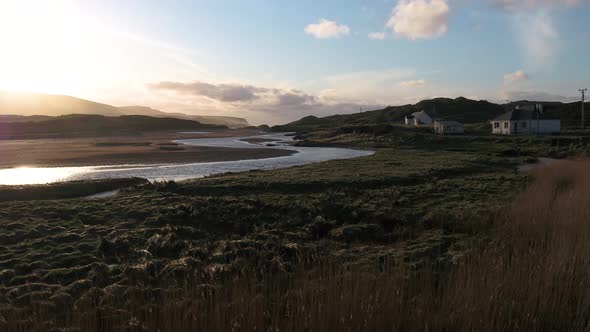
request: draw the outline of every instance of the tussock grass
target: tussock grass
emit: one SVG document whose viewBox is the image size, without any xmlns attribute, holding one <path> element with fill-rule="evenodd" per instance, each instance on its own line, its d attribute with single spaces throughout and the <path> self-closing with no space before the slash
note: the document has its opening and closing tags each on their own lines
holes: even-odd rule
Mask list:
<svg viewBox="0 0 590 332">
<path fill-rule="evenodd" d="M 72 311 L 60 311 L 60 307 L 45 300 L 46 294 L 34 292 L 19 301 L 37 303 L 27 312 L 2 312 L 7 323 L 0 323 L 0 327 L 9 330 L 47 330 L 57 326 L 72 326 L 82 331 L 255 331 L 462 331 L 509 331 L 577 331 L 590 329 L 590 175 L 587 171 L 590 161 L 560 163 L 534 171 L 535 181 L 504 210 L 498 214 L 492 228 L 491 242 L 474 245 L 471 251 L 451 264 L 431 264 L 417 267 L 380 260 L 367 267 L 332 262 L 303 264 L 291 272 L 284 272 L 278 256 L 274 273 L 243 270 L 233 270 L 221 275 L 211 269 L 210 276 L 223 275 L 212 279 L 204 275 L 182 274 L 175 276 L 185 281 L 182 286 L 160 285 L 152 287 L 119 287 L 115 285 L 85 293 L 75 304 Z"/>
</svg>

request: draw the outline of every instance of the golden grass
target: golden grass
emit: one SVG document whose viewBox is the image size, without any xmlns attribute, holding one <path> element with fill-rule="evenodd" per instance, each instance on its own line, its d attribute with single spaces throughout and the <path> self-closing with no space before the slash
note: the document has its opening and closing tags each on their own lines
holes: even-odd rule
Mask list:
<svg viewBox="0 0 590 332">
<path fill-rule="evenodd" d="M 533 171 L 536 179 L 497 220 L 490 242 L 484 247 L 477 247 L 452 266 L 433 266 L 418 270 L 383 263 L 367 269 L 347 268 L 342 265 L 327 264 L 303 269 L 294 273 L 278 273 L 271 276 L 260 276 L 253 273 L 235 273 L 213 285 L 195 285 L 187 275 L 188 287 L 153 290 L 131 288 L 109 306 L 100 306 L 98 298 L 86 297 L 78 302 L 75 312 L 61 314 L 57 308 L 46 311 L 39 307 L 25 317 L 14 317 L 21 321 L 4 325 L 9 330 L 45 330 L 57 326 L 74 326 L 83 331 L 119 330 L 124 331 L 462 331 L 577 331 L 590 329 L 590 177 L 588 161 L 568 161 Z M 51 321 L 55 323 L 42 325 L 41 321 Z"/>
</svg>

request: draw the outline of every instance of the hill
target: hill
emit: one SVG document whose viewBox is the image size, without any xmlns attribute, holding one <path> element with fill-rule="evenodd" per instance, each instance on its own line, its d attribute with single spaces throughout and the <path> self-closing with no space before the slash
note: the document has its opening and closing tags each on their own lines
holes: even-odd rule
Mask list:
<svg viewBox="0 0 590 332">
<path fill-rule="evenodd" d="M 12 122 L 0 122 L 1 131 L 0 132 L 0 139 L 52 138 L 55 137 L 72 137 L 91 136 L 96 135 L 105 136 L 155 131 L 178 130 L 204 130 L 225 129 L 225 126 L 202 124 L 196 121 L 171 118 L 159 118 L 137 115 L 127 116 L 111 117 L 96 115 L 75 114 L 62 116 L 54 117 L 44 121 Z"/>
<path fill-rule="evenodd" d="M 484 122 L 497 116 L 506 110 L 503 106 L 491 103 L 487 101 L 475 101 L 461 97 L 456 99 L 442 98 L 422 101 L 414 105 L 392 106 L 383 109 L 352 114 L 340 115 L 335 115 L 322 118 L 318 118 L 314 116 L 305 117 L 299 120 L 285 125 L 273 127 L 273 130 L 284 131 L 293 131 L 363 125 L 371 125 L 393 123 L 400 123 L 404 121 L 405 116 L 418 111 L 425 110 L 434 116 L 466 123 L 475 123 Z"/>
<path fill-rule="evenodd" d="M 562 126 L 569 128 L 576 128 L 580 126 L 581 122 L 581 102 L 574 102 L 570 103 L 542 103 L 544 106 L 544 110 L 558 117 L 562 120 Z M 590 127 L 590 103 L 586 102 L 585 105 L 586 112 L 585 123 L 586 127 Z"/>
<path fill-rule="evenodd" d="M 581 116 L 580 114 L 581 106 L 580 102 L 569 103 L 520 101 L 502 105 L 493 103 L 483 100 L 477 101 L 461 97 L 455 99 L 445 98 L 439 98 L 428 100 L 424 100 L 414 105 L 392 106 L 383 109 L 359 113 L 329 116 L 320 118 L 313 116 L 308 116 L 290 123 L 273 127 L 273 131 L 304 131 L 318 129 L 325 129 L 351 126 L 372 125 L 396 123 L 402 123 L 406 115 L 423 110 L 435 117 L 462 122 L 466 124 L 485 123 L 519 104 L 528 103 L 540 103 L 544 105 L 545 110 L 560 117 L 564 127 L 574 127 L 579 125 Z M 590 103 L 586 103 L 586 109 L 590 111 Z M 587 118 L 587 127 L 590 123 L 590 114 Z"/>
<path fill-rule="evenodd" d="M 135 106 L 117 107 L 110 105 L 77 98 L 69 96 L 44 94 L 22 93 L 10 93 L 0 91 L 0 121 L 7 122 L 13 122 L 30 121 L 33 119 L 23 119 L 22 116 L 59 116 L 71 114 L 92 114 L 106 116 L 139 115 L 162 118 L 173 118 L 198 121 L 204 124 L 223 125 L 232 128 L 239 128 L 251 126 L 246 119 L 236 117 L 216 116 L 192 115 L 181 113 L 170 113 L 142 106 Z"/>
<path fill-rule="evenodd" d="M 71 114 L 94 114 L 106 116 L 118 116 L 122 115 L 118 108 L 113 106 L 68 96 L 43 94 L 23 93 L 16 93 L 0 92 L 0 114 L 11 114 L 27 116 L 38 115 L 57 116 Z"/>
<path fill-rule="evenodd" d="M 49 120 L 53 118 L 54 117 L 43 115 L 35 115 L 31 116 L 13 115 L 10 114 L 6 115 L 1 115 L 0 113 L 0 122 L 3 123 L 25 122 L 39 122 Z"/>
</svg>

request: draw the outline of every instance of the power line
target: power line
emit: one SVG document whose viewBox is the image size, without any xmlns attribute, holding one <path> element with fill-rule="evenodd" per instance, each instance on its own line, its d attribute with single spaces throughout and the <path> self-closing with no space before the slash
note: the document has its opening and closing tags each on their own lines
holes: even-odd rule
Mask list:
<svg viewBox="0 0 590 332">
<path fill-rule="evenodd" d="M 582 95 L 582 130 L 586 129 L 585 128 L 585 112 L 584 108 L 585 98 L 585 93 L 589 90 L 585 88 L 583 89 L 579 89 L 579 91 Z"/>
</svg>

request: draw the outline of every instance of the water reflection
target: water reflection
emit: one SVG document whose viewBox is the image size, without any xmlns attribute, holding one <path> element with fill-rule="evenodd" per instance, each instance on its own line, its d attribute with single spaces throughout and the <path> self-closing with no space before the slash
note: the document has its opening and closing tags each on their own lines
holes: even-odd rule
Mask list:
<svg viewBox="0 0 590 332">
<path fill-rule="evenodd" d="M 91 167 L 65 167 L 47 168 L 25 167 L 21 167 L 17 168 L 5 169 L 0 170 L 0 184 L 5 185 L 15 185 L 38 184 L 56 182 L 67 180 L 69 178 L 78 174 L 90 171 Z"/>
</svg>

